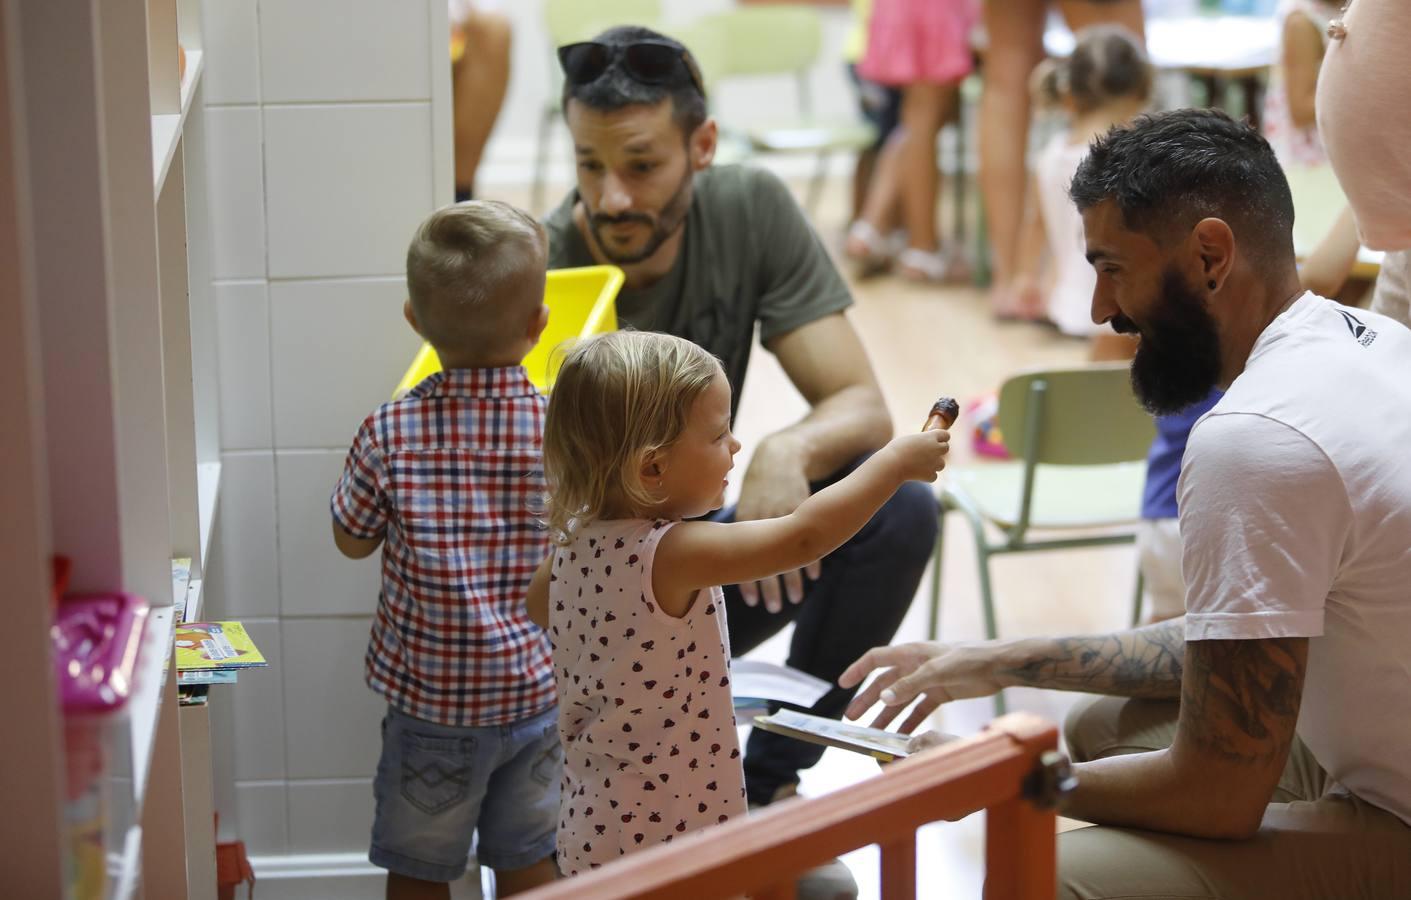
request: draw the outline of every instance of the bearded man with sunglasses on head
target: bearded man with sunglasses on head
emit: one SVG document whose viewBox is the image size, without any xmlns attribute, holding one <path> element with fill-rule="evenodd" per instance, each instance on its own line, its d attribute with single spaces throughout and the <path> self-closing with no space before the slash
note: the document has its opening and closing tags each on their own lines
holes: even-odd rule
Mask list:
<svg viewBox="0 0 1411 900">
<path fill-rule="evenodd" d="M 808 415 L 763 439 L 749 463 L 738 505 L 717 515 L 724 520 L 769 518 L 790 513 L 813 492 L 843 476 L 890 438 L 893 428 L 866 352 L 845 314 L 852 295 L 786 187 L 768 171 L 736 166 L 712 167 L 717 138 L 696 64 L 682 44 L 644 28 L 622 27 L 558 51 L 565 77 L 564 114 L 576 148 L 577 187 L 545 221 L 550 239 L 550 268 L 612 263 L 626 272 L 626 284 L 616 303 L 622 325 L 665 332 L 694 341 L 721 359 L 738 402 L 756 332 L 810 406 Z M 867 648 L 891 639 L 913 599 L 936 537 L 937 504 L 924 484 L 906 484 L 853 540 L 817 564 L 765 583 L 725 587 L 732 652 L 742 655 L 791 622 L 796 623 L 788 663 L 834 684 L 849 662 Z M 749 740 L 744 765 L 750 802 L 756 806 L 792 794 L 800 771 L 818 762 L 822 748 L 756 730 Z M 810 711 L 839 718 L 853 693 L 835 687 Z"/>
</svg>

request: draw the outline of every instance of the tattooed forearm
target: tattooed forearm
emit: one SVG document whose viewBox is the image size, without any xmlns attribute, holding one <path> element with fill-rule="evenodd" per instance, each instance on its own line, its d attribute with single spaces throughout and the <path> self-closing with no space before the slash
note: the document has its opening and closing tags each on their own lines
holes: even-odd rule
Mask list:
<svg viewBox="0 0 1411 900">
<path fill-rule="evenodd" d="M 1175 699 L 1179 697 L 1183 671 L 1184 627 L 1182 618 L 1129 631 L 1097 636 L 1070 637 L 1038 641 L 1022 656 L 1023 662 L 1001 671 L 1001 678 L 1011 684 L 1122 696 L 1156 699 Z"/>
<path fill-rule="evenodd" d="M 1188 644 L 1187 668 L 1181 694 L 1180 739 L 1194 749 L 1234 762 L 1282 762 L 1294 735 L 1301 701 L 1308 646 L 1307 638 L 1195 641 Z"/>
</svg>

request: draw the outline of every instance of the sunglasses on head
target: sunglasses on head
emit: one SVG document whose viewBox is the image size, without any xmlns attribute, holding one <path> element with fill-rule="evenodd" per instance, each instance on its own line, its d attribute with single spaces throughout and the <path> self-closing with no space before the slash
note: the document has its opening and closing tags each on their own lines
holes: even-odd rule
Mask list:
<svg viewBox="0 0 1411 900">
<path fill-rule="evenodd" d="M 677 44 L 656 40 L 640 40 L 627 44 L 609 44 L 593 41 L 581 42 L 558 47 L 557 54 L 565 77 L 571 84 L 584 85 L 596 81 L 617 61 L 628 76 L 641 83 L 666 86 L 679 84 L 683 70 L 692 86 L 704 97 L 705 91 L 699 70 L 690 52 Z"/>
</svg>

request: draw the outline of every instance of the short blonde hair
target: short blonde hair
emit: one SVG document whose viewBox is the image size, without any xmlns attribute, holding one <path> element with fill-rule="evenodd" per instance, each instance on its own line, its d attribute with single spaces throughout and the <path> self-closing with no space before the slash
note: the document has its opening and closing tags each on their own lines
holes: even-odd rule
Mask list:
<svg viewBox="0 0 1411 900">
<path fill-rule="evenodd" d="M 544 438 L 544 468 L 549 491 L 545 511 L 551 538 L 560 545 L 568 543 L 578 527 L 602 517 L 609 504 L 617 500 L 638 511 L 657 501 L 642 486 L 637 475 L 650 452 L 671 446 L 683 433 L 693 404 L 723 371 L 717 359 L 695 344 L 673 336 L 658 333 L 623 331 L 582 340 L 569 350 L 558 372 L 548 406 Z"/>
<path fill-rule="evenodd" d="M 542 227 L 530 215 L 509 204 L 496 201 L 470 201 L 438 209 L 419 226 L 408 248 L 406 265 L 409 297 L 420 331 L 435 348 L 481 357 L 494 353 L 521 337 L 543 300 L 548 245 Z"/>
</svg>

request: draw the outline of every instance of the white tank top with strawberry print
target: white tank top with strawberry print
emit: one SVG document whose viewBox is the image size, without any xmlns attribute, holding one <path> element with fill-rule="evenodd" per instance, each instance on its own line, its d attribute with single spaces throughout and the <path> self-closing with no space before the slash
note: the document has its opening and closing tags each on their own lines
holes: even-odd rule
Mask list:
<svg viewBox="0 0 1411 900">
<path fill-rule="evenodd" d="M 686 615 L 676 619 L 659 609 L 652 590 L 652 564 L 659 539 L 676 523 L 637 519 L 598 521 L 581 528 L 570 545 L 556 549 L 549 592 L 549 627 L 559 703 L 559 732 L 564 751 L 564 775 L 556 854 L 561 871 L 568 876 L 610 862 L 625 854 L 746 813 L 744 781 L 729 681 L 729 645 L 721 588 L 700 591 Z"/>
</svg>

